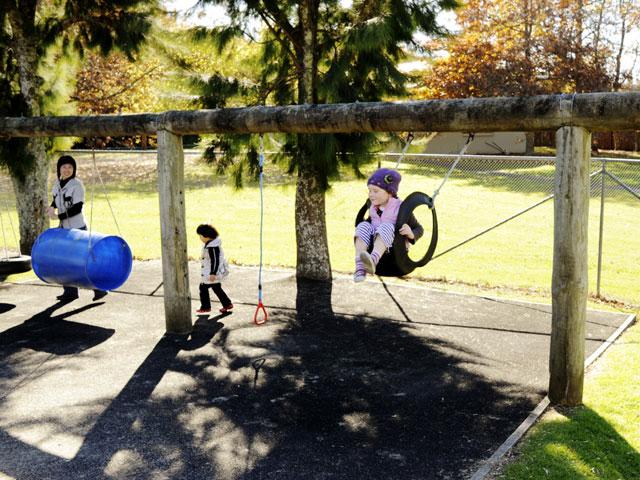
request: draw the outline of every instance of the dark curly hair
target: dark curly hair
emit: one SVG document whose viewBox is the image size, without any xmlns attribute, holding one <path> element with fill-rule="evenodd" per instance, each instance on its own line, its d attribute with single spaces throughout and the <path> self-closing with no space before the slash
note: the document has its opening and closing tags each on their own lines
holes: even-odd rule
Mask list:
<svg viewBox="0 0 640 480">
<path fill-rule="evenodd" d="M 216 239 L 219 235 L 218 231 L 212 226 L 208 224 L 202 224 L 197 227 L 196 232 L 198 234 L 203 236 L 204 237 L 212 239 Z"/>
</svg>

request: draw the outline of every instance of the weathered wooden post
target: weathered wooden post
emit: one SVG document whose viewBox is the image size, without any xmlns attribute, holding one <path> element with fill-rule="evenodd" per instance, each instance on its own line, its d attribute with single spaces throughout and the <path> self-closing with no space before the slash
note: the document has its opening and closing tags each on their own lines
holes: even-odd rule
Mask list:
<svg viewBox="0 0 640 480">
<path fill-rule="evenodd" d="M 582 127 L 561 127 L 556 134 L 556 167 L 554 193 L 554 240 L 552 286 L 552 326 L 550 352 L 550 378 L 548 395 L 551 402 L 578 406 L 582 401 L 584 373 L 586 304 L 588 291 L 588 253 L 587 248 L 590 183 L 589 173 L 591 133 Z"/>
<path fill-rule="evenodd" d="M 190 333 L 192 328 L 190 311 L 191 307 L 189 283 L 185 210 L 184 179 L 184 154 L 182 144 L 182 137 L 160 128 L 157 133 L 158 149 L 158 181 L 160 213 L 163 281 L 166 333 L 185 334 Z"/>
</svg>

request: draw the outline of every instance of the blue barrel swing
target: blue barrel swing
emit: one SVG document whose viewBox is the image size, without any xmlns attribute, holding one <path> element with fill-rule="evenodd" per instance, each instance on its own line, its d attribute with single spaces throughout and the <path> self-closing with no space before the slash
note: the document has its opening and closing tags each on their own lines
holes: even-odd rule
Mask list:
<svg viewBox="0 0 640 480">
<path fill-rule="evenodd" d="M 43 232 L 37 239 L 32 249 L 31 258 L 32 267 L 37 276 L 44 282 L 49 283 L 109 291 L 116 289 L 126 282 L 132 270 L 132 255 L 131 250 L 125 240 L 118 236 L 76 229 L 52 228 Z"/>
<path fill-rule="evenodd" d="M 120 236 L 103 234 L 89 230 L 76 228 L 66 229 L 61 227 L 50 228 L 39 235 L 32 248 L 31 257 L 31 265 L 38 278 L 47 283 L 107 291 L 117 289 L 127 281 L 132 269 L 132 252 L 126 241 Z M 104 194 L 119 233 L 119 226 L 96 163 L 95 147 L 92 147 L 93 166 L 95 174 L 91 194 L 91 220 L 93 216 L 93 186 L 97 175 L 104 190 Z"/>
</svg>

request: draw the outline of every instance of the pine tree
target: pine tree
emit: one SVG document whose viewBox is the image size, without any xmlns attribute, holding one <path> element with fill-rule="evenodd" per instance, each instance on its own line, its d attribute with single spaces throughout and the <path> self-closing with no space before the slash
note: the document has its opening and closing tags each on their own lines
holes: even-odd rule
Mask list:
<svg viewBox="0 0 640 480">
<path fill-rule="evenodd" d="M 215 4 L 225 7 L 230 24 L 200 34 L 210 33 L 222 52 L 233 38 L 259 36 L 261 51 L 258 67 L 258 82 L 251 92 L 257 103 L 268 105 L 333 103 L 383 100 L 387 96 L 404 95 L 407 78 L 395 66 L 403 57 L 403 47 L 415 46 L 414 35 L 418 32 L 433 34 L 442 33 L 436 22 L 436 11 L 456 7 L 456 0 L 419 1 L 407 2 L 391 0 L 356 1 L 348 8 L 337 0 L 268 1 L 200 0 L 199 4 Z M 297 243 L 297 278 L 328 281 L 331 277 L 325 218 L 325 193 L 332 175 L 337 174 L 339 161 L 351 163 L 357 169 L 363 153 L 372 145 L 373 139 L 368 135 L 304 135 L 288 135 L 283 150 L 292 155 L 292 169 L 297 169 L 295 216 Z M 256 159 L 254 146 L 250 158 Z M 255 24 L 262 26 L 255 32 Z"/>
<path fill-rule="evenodd" d="M 53 90 L 53 85 L 46 85 L 43 71 L 53 52 L 57 62 L 66 56 L 82 55 L 85 50 L 96 49 L 105 55 L 113 49 L 119 49 L 131 57 L 143 41 L 151 25 L 150 19 L 156 4 L 155 0 L 107 0 L 98 2 L 91 0 L 0 0 L 0 28 L 3 40 L 0 44 L 0 58 L 11 58 L 11 64 L 8 69 L 12 74 L 10 81 L 10 93 L 0 97 L 4 109 L 3 113 L 18 116 L 37 116 L 53 112 L 45 110 L 46 100 Z M 22 141 L 23 151 L 3 156 L 2 161 L 9 164 L 17 200 L 20 229 L 20 247 L 23 252 L 30 252 L 36 238 L 47 226 L 46 208 L 49 203 L 47 189 L 48 163 L 45 146 L 47 142 L 41 138 L 31 138 Z"/>
</svg>

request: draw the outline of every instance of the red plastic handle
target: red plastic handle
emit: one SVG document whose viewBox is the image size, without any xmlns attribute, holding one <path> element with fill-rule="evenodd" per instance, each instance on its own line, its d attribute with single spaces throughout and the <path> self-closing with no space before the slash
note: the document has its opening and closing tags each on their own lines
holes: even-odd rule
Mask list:
<svg viewBox="0 0 640 480">
<path fill-rule="evenodd" d="M 253 320 L 256 325 L 262 325 L 267 322 L 268 316 L 268 314 L 261 300 L 259 302 L 256 309 Z M 263 312 L 263 316 L 264 317 L 260 318 L 258 316 L 261 310 Z"/>
</svg>

